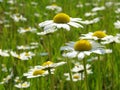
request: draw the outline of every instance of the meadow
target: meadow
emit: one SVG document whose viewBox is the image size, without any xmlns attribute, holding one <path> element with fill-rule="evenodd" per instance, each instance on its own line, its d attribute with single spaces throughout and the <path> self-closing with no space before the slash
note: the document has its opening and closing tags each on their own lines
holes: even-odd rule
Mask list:
<svg viewBox="0 0 120 90">
<path fill-rule="evenodd" d="M 120 54 L 120 0 L 0 0 L 0 90 L 120 90 Z"/>
</svg>

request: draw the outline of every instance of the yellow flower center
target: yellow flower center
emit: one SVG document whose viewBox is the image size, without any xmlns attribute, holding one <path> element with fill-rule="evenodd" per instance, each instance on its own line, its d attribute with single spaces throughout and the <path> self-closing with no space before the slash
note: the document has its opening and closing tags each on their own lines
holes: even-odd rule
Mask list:
<svg viewBox="0 0 120 90">
<path fill-rule="evenodd" d="M 19 59 L 21 59 L 21 56 L 19 55 L 16 57 Z"/>
<path fill-rule="evenodd" d="M 77 41 L 74 45 L 74 49 L 77 51 L 86 51 L 91 50 L 92 47 L 90 42 L 87 40 L 81 40 Z"/>
<path fill-rule="evenodd" d="M 25 55 L 26 56 L 30 56 L 30 54 L 26 52 Z"/>
<path fill-rule="evenodd" d="M 80 78 L 80 76 L 78 75 L 74 75 L 73 78 L 76 79 Z"/>
<path fill-rule="evenodd" d="M 24 29 L 26 30 L 27 31 L 28 31 L 32 28 L 29 27 Z"/>
<path fill-rule="evenodd" d="M 50 61 L 46 61 L 48 62 L 44 62 L 43 65 L 44 66 L 48 66 L 54 63 Z"/>
<path fill-rule="evenodd" d="M 40 75 L 46 72 L 44 71 L 46 70 L 37 69 L 39 70 L 35 70 L 33 73 L 34 77 L 36 75 Z"/>
<path fill-rule="evenodd" d="M 104 38 L 106 35 L 106 33 L 102 31 L 97 31 L 93 33 L 93 36 L 95 36 L 99 38 Z"/>
<path fill-rule="evenodd" d="M 56 23 L 66 23 L 70 22 L 70 18 L 67 14 L 63 13 L 58 13 L 58 14 L 54 16 L 53 21 Z"/>
<path fill-rule="evenodd" d="M 52 4 L 52 6 L 57 6 L 57 4 Z"/>
<path fill-rule="evenodd" d="M 23 87 L 27 86 L 27 83 L 23 83 L 22 85 Z"/>
</svg>

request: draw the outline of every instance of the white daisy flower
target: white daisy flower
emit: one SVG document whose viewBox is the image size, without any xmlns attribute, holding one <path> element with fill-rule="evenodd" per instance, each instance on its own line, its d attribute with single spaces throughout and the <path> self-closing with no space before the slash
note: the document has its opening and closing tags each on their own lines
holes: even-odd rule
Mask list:
<svg viewBox="0 0 120 90">
<path fill-rule="evenodd" d="M 86 17 L 93 16 L 97 15 L 97 13 L 95 12 L 86 12 L 85 15 Z"/>
<path fill-rule="evenodd" d="M 0 56 L 6 57 L 10 57 L 9 56 L 8 50 L 4 50 L 0 49 Z"/>
<path fill-rule="evenodd" d="M 101 44 L 105 44 L 116 43 L 120 43 L 120 38 L 117 34 L 116 36 L 109 35 L 109 36 L 102 39 L 103 40 L 105 40 L 101 42 Z"/>
<path fill-rule="evenodd" d="M 85 79 L 84 78 L 84 75 L 80 73 L 74 73 L 76 74 L 72 74 L 72 79 L 74 82 L 81 80 Z M 72 80 L 70 79 L 70 74 L 68 73 L 64 73 L 64 76 L 68 77 L 65 79 L 68 81 Z"/>
<path fill-rule="evenodd" d="M 58 13 L 62 11 L 62 8 L 61 7 L 56 5 L 57 4 L 54 4 L 46 6 L 46 9 L 49 10 L 55 11 L 55 13 Z"/>
<path fill-rule="evenodd" d="M 38 46 L 28 46 L 20 45 L 22 46 L 17 46 L 17 49 L 20 50 L 28 50 L 38 48 Z"/>
<path fill-rule="evenodd" d="M 100 18 L 98 17 L 96 18 L 95 18 L 91 20 L 80 21 L 82 22 L 80 23 L 87 25 L 96 23 L 100 21 Z"/>
<path fill-rule="evenodd" d="M 20 15 L 18 12 L 17 14 L 14 14 L 10 16 L 15 22 L 23 21 L 27 21 L 28 20 L 24 17 L 22 16 L 24 15 Z"/>
<path fill-rule="evenodd" d="M 79 65 L 75 65 L 72 69 L 71 71 L 77 73 L 85 71 L 84 70 L 84 66 L 81 64 L 77 64 Z M 88 64 L 86 65 L 86 69 L 89 73 L 89 70 L 91 66 Z M 91 71 L 91 70 L 90 69 L 90 71 Z"/>
<path fill-rule="evenodd" d="M 115 13 L 119 14 L 120 12 L 120 8 L 117 8 L 115 11 Z"/>
<path fill-rule="evenodd" d="M 50 69 L 63 65 L 67 63 L 65 62 L 61 62 L 55 63 L 51 61 L 46 61 L 48 62 L 45 62 L 42 64 L 43 68 L 41 69 Z"/>
<path fill-rule="evenodd" d="M 99 45 L 101 44 L 95 43 L 94 41 L 82 40 L 78 40 L 80 41 L 72 42 L 67 43 L 67 46 L 60 47 L 62 48 L 60 50 L 64 51 L 62 50 L 66 51 L 61 55 L 64 57 L 73 58 L 77 57 L 79 59 L 77 60 L 82 60 L 85 56 L 89 56 L 91 53 L 102 54 L 109 53 L 106 51 L 110 49 L 104 49 L 103 46 Z"/>
<path fill-rule="evenodd" d="M 99 7 L 94 7 L 92 10 L 92 12 L 95 12 L 105 10 L 105 7 L 103 6 Z"/>
<path fill-rule="evenodd" d="M 105 31 L 97 31 L 93 32 L 89 32 L 88 34 L 82 34 L 80 38 L 81 39 L 86 39 L 99 40 L 103 40 L 101 39 L 106 37 L 110 36 L 106 34 Z"/>
<path fill-rule="evenodd" d="M 27 72 L 29 73 L 24 73 L 23 76 L 26 76 L 28 78 L 34 78 L 42 76 L 45 76 L 49 74 L 48 71 L 48 70 L 37 69 L 39 68 L 37 67 L 35 67 L 31 69 Z M 40 66 L 40 68 L 41 68 L 41 67 Z"/>
<path fill-rule="evenodd" d="M 5 84 L 9 82 L 13 77 L 13 72 L 10 72 L 12 73 L 8 75 L 4 78 L 3 79 L 1 83 L 0 81 L 0 84 Z"/>
<path fill-rule="evenodd" d="M 120 21 L 118 19 L 115 23 L 114 21 L 114 25 L 116 29 L 120 29 Z"/>
<path fill-rule="evenodd" d="M 23 82 L 21 83 L 15 84 L 14 86 L 18 88 L 26 88 L 30 87 L 30 82 Z"/>
<path fill-rule="evenodd" d="M 21 60 L 28 60 L 32 58 L 34 56 L 36 55 L 34 53 L 29 51 L 30 52 L 25 52 L 18 54 L 15 52 L 11 51 L 10 53 L 12 56 Z"/>
<path fill-rule="evenodd" d="M 31 32 L 36 32 L 37 29 L 35 28 L 29 27 L 27 28 L 22 28 L 18 29 L 19 34 L 20 33 Z"/>
<path fill-rule="evenodd" d="M 81 22 L 81 18 L 72 18 L 66 14 L 64 13 L 58 13 L 58 14 L 54 16 L 53 20 L 48 20 L 40 23 L 39 25 L 40 27 L 44 27 L 44 30 L 47 30 L 51 28 L 55 27 L 59 29 L 61 28 L 65 29 L 69 31 L 70 30 L 70 26 L 72 26 L 78 28 L 83 28 L 83 26 L 79 23 Z"/>
</svg>

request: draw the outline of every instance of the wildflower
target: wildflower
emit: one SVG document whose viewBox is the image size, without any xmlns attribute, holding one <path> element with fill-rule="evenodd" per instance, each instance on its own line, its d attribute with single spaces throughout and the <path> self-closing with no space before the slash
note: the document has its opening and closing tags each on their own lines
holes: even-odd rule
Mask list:
<svg viewBox="0 0 120 90">
<path fill-rule="evenodd" d="M 100 18 L 98 17 L 96 18 L 95 18 L 91 20 L 80 21 L 82 22 L 80 23 L 87 25 L 96 23 L 100 21 Z"/>
<path fill-rule="evenodd" d="M 117 8 L 117 10 L 115 10 L 115 13 L 119 14 L 120 12 L 120 8 Z"/>
<path fill-rule="evenodd" d="M 105 6 L 110 7 L 115 3 L 111 2 L 107 2 L 106 1 Z"/>
<path fill-rule="evenodd" d="M 34 78 L 42 76 L 48 75 L 48 71 L 46 70 L 42 70 L 40 66 L 38 67 L 40 68 L 36 67 L 35 67 L 29 70 L 28 73 L 27 73 L 22 74 L 28 78 Z"/>
<path fill-rule="evenodd" d="M 20 83 L 21 82 L 20 77 L 16 76 L 18 77 L 15 77 L 14 82 L 16 83 Z"/>
<path fill-rule="evenodd" d="M 106 31 L 97 31 L 93 32 L 89 32 L 88 34 L 81 34 L 83 35 L 79 38 L 82 39 L 87 39 L 100 40 L 103 38 L 107 37 L 108 35 L 104 32 Z"/>
<path fill-rule="evenodd" d="M 105 44 L 116 43 L 120 43 L 120 38 L 117 34 L 116 36 L 109 35 L 109 36 L 102 39 L 103 41 L 102 40 L 101 44 Z"/>
<path fill-rule="evenodd" d="M 19 34 L 20 33 L 31 32 L 36 32 L 36 28 L 29 27 L 27 28 L 22 28 L 18 29 Z"/>
<path fill-rule="evenodd" d="M 9 56 L 8 51 L 9 50 L 4 50 L 0 49 L 0 56 L 7 57 Z"/>
<path fill-rule="evenodd" d="M 49 10 L 55 11 L 55 13 L 58 13 L 62 11 L 62 8 L 61 7 L 56 5 L 57 4 L 54 4 L 46 6 L 46 9 Z"/>
<path fill-rule="evenodd" d="M 93 12 L 94 13 L 90 12 L 89 12 L 85 13 L 85 15 L 86 17 L 93 16 L 97 15 L 97 13 Z"/>
<path fill-rule="evenodd" d="M 2 69 L 1 69 L 3 72 L 7 72 L 8 71 L 6 65 L 4 64 L 0 65 L 2 66 Z"/>
<path fill-rule="evenodd" d="M 81 20 L 80 18 L 72 18 L 66 14 L 64 13 L 59 13 L 53 17 L 53 20 L 48 20 L 40 23 L 39 25 L 40 27 L 44 27 L 44 30 L 47 30 L 54 27 L 59 28 L 57 29 L 63 28 L 69 31 L 70 30 L 70 26 L 72 26 L 77 28 L 81 27 L 82 28 L 84 27 L 80 24 L 79 24 Z"/>
<path fill-rule="evenodd" d="M 74 73 L 76 74 L 72 74 L 72 80 L 75 82 L 81 80 L 85 79 L 84 78 L 84 74 L 83 76 L 81 73 Z M 70 74 L 69 73 L 65 73 L 64 76 L 67 76 L 66 80 L 69 81 L 70 81 Z"/>
<path fill-rule="evenodd" d="M 94 7 L 92 10 L 92 12 L 95 12 L 105 10 L 105 7 L 103 6 L 99 7 Z"/>
<path fill-rule="evenodd" d="M 22 46 L 17 46 L 17 49 L 20 50 L 28 50 L 37 48 L 39 46 L 28 46 L 20 45 Z"/>
<path fill-rule="evenodd" d="M 63 65 L 67 63 L 65 62 L 61 62 L 55 63 L 51 61 L 46 61 L 48 62 L 45 62 L 42 64 L 43 68 L 41 69 L 50 69 Z"/>
<path fill-rule="evenodd" d="M 23 60 L 28 60 L 32 58 L 32 56 L 35 56 L 35 54 L 31 52 L 24 52 L 20 54 L 18 54 L 15 52 L 12 51 L 10 52 L 12 56 L 18 59 Z"/>
<path fill-rule="evenodd" d="M 18 13 L 16 14 L 14 14 L 10 16 L 15 22 L 24 21 L 28 20 L 24 17 L 22 16 L 24 15 L 21 15 Z"/>
<path fill-rule="evenodd" d="M 81 71 L 81 74 L 84 70 L 84 66 L 81 64 L 77 64 L 79 65 L 75 65 L 72 69 L 71 71 L 76 73 L 80 73 Z M 90 69 L 91 66 L 88 64 L 86 66 L 87 71 L 88 75 L 90 73 L 92 73 Z"/>
<path fill-rule="evenodd" d="M 120 21 L 118 19 L 115 23 L 114 21 L 114 25 L 116 29 L 120 29 Z"/>
<path fill-rule="evenodd" d="M 108 49 L 104 49 L 103 46 L 100 45 L 100 44 L 93 41 L 85 40 L 78 40 L 80 41 L 72 42 L 67 43 L 67 46 L 60 47 L 62 48 L 60 50 L 64 51 L 62 50 L 66 51 L 62 54 L 64 58 L 65 57 L 72 58 L 78 57 L 79 60 L 83 59 L 85 56 L 88 56 L 92 53 L 100 54 L 104 54 L 108 52 L 105 51 Z"/>
<path fill-rule="evenodd" d="M 5 84 L 9 82 L 12 78 L 13 77 L 13 73 L 12 71 L 10 75 L 7 75 L 7 77 L 3 78 L 2 82 L 0 82 L 0 84 Z"/>
<path fill-rule="evenodd" d="M 28 88 L 30 86 L 30 82 L 23 82 L 21 83 L 15 84 L 15 87 L 20 88 Z"/>
</svg>

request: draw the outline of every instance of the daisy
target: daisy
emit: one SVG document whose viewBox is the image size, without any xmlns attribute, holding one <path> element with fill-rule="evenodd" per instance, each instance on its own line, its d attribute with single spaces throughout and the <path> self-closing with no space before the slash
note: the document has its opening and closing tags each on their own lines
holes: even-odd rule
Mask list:
<svg viewBox="0 0 120 90">
<path fill-rule="evenodd" d="M 0 82 L 0 84 L 5 84 L 9 82 L 13 77 L 13 72 L 10 73 L 12 74 L 5 76 L 7 77 L 3 78 L 2 82 Z"/>
<path fill-rule="evenodd" d="M 80 80 L 83 80 L 84 79 L 84 75 L 80 73 L 74 73 L 76 74 L 72 74 L 72 79 L 75 83 L 76 82 Z M 68 73 L 64 73 L 64 76 L 68 77 L 65 79 L 68 81 L 72 80 L 70 78 L 70 74 Z"/>
<path fill-rule="evenodd" d="M 120 21 L 118 19 L 115 23 L 114 21 L 114 25 L 116 29 L 120 29 Z"/>
<path fill-rule="evenodd" d="M 44 30 L 47 30 L 53 27 L 55 27 L 59 29 L 61 28 L 65 29 L 69 31 L 70 30 L 70 26 L 72 26 L 77 28 L 81 27 L 82 28 L 84 27 L 79 23 L 81 22 L 81 18 L 72 18 L 68 15 L 64 13 L 60 13 L 56 14 L 53 18 L 53 20 L 48 20 L 40 23 L 39 25 L 40 27 L 44 27 Z"/>
<path fill-rule="evenodd" d="M 89 32 L 88 34 L 82 34 L 80 38 L 81 39 L 87 39 L 98 40 L 102 40 L 100 39 L 104 38 L 108 36 L 105 32 L 106 31 L 97 31 L 93 32 Z"/>
<path fill-rule="evenodd" d="M 37 29 L 35 28 L 29 27 L 27 28 L 22 28 L 18 29 L 19 34 L 20 33 L 31 32 L 36 32 Z"/>
<path fill-rule="evenodd" d="M 109 36 L 102 39 L 103 41 L 102 40 L 101 44 L 105 44 L 116 43 L 120 43 L 120 38 L 117 34 L 116 36 L 109 35 Z"/>
<path fill-rule="evenodd" d="M 38 46 L 28 46 L 20 45 L 22 46 L 17 46 L 17 49 L 20 50 L 28 50 L 38 48 Z"/>
<path fill-rule="evenodd" d="M 120 12 L 120 8 L 117 8 L 117 10 L 115 10 L 115 13 L 119 14 Z"/>
<path fill-rule="evenodd" d="M 26 88 L 30 87 L 30 82 L 23 82 L 21 83 L 15 84 L 14 86 L 18 88 Z"/>
<path fill-rule="evenodd" d="M 28 60 L 32 58 L 32 57 L 36 55 L 32 52 L 25 52 L 18 54 L 15 52 L 11 51 L 10 54 L 14 57 L 21 60 Z"/>
<path fill-rule="evenodd" d="M 47 61 L 42 64 L 43 68 L 41 69 L 50 69 L 63 65 L 67 63 L 65 62 L 61 62 L 55 63 L 51 61 Z"/>
<path fill-rule="evenodd" d="M 28 72 L 23 74 L 23 76 L 26 76 L 28 78 L 34 78 L 42 76 L 45 76 L 49 74 L 48 71 L 49 70 L 42 70 L 41 67 L 37 68 L 39 67 L 35 67 L 31 69 L 28 71 Z M 39 70 L 39 68 L 40 68 L 40 69 Z"/>
<path fill-rule="evenodd" d="M 79 65 L 75 65 L 72 69 L 71 71 L 77 73 L 83 72 L 84 70 L 84 66 L 81 64 L 77 64 Z M 86 66 L 87 74 L 93 73 L 92 72 L 90 69 L 91 66 L 88 64 Z"/>
<path fill-rule="evenodd" d="M 54 4 L 46 6 L 46 9 L 49 10 L 55 11 L 55 13 L 58 13 L 62 11 L 62 8 L 61 7 L 56 5 L 57 4 Z"/>
<path fill-rule="evenodd" d="M 105 10 L 105 7 L 103 6 L 99 7 L 94 7 L 92 10 L 92 12 L 95 12 Z"/>
<path fill-rule="evenodd" d="M 93 12 L 89 12 L 85 13 L 85 15 L 86 17 L 93 16 L 97 15 L 97 13 Z"/>
<path fill-rule="evenodd" d="M 93 41 L 85 40 L 78 40 L 80 41 L 72 42 L 67 43 L 67 45 L 60 48 L 62 49 L 59 50 L 64 51 L 62 50 L 66 51 L 62 54 L 63 57 L 74 58 L 76 57 L 80 60 L 84 58 L 86 56 L 88 56 L 92 53 L 100 54 L 111 53 L 107 51 L 110 49 L 104 49 L 103 46 L 100 45 L 100 44 Z"/>
<path fill-rule="evenodd" d="M 24 15 L 20 15 L 18 12 L 17 14 L 14 14 L 10 16 L 15 22 L 23 21 L 27 21 L 28 20 L 24 17 L 22 16 Z"/>
<path fill-rule="evenodd" d="M 8 50 L 4 50 L 0 49 L 0 56 L 6 57 L 10 57 L 9 56 Z"/>
<path fill-rule="evenodd" d="M 98 17 L 96 18 L 95 18 L 91 20 L 80 21 L 82 22 L 80 23 L 87 25 L 96 23 L 100 21 L 100 18 Z"/>
</svg>

